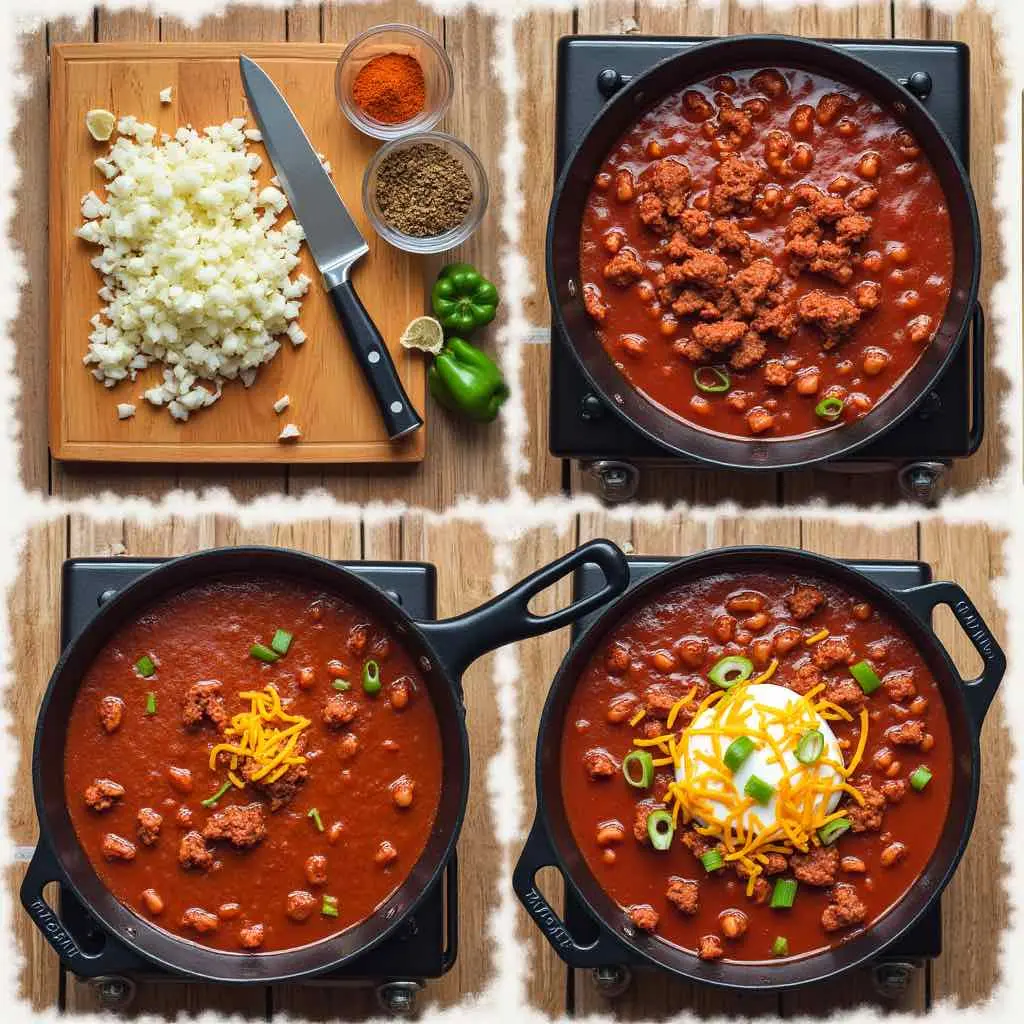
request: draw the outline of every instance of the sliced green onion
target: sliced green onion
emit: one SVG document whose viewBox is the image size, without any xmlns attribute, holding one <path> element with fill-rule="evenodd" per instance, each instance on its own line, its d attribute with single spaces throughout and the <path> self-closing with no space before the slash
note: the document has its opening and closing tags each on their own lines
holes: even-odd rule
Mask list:
<svg viewBox="0 0 1024 1024">
<path fill-rule="evenodd" d="M 667 811 L 659 809 L 651 812 L 648 816 L 647 821 L 648 834 L 652 845 L 655 850 L 664 851 L 669 849 L 674 833 L 674 827 L 671 814 Z"/>
<path fill-rule="evenodd" d="M 711 682 L 723 689 L 728 689 L 735 685 L 748 679 L 753 672 L 754 666 L 751 660 L 742 656 L 731 655 L 721 659 L 709 670 L 708 677 Z"/>
<path fill-rule="evenodd" d="M 820 730 L 814 729 L 804 733 L 798 742 L 795 753 L 796 759 L 801 763 L 807 765 L 813 764 L 819 760 L 824 749 L 824 736 Z"/>
<path fill-rule="evenodd" d="M 915 769 L 911 774 L 909 778 L 910 784 L 915 791 L 920 792 L 928 785 L 932 778 L 932 773 L 927 767 L 922 765 Z"/>
<path fill-rule="evenodd" d="M 260 643 L 254 643 L 250 648 L 250 655 L 267 663 L 272 663 L 278 661 L 280 656 L 275 650 Z"/>
<path fill-rule="evenodd" d="M 775 787 L 766 782 L 756 775 L 751 775 L 748 779 L 744 787 L 745 794 L 753 799 L 760 804 L 765 804 L 769 802 L 775 793 Z"/>
<path fill-rule="evenodd" d="M 323 832 L 324 828 L 318 809 L 315 807 L 309 810 L 307 816 L 312 819 L 318 831 Z"/>
<path fill-rule="evenodd" d="M 622 772 L 628 784 L 635 788 L 647 788 L 652 784 L 654 774 L 653 759 L 649 752 L 642 750 L 634 750 L 627 753 L 622 762 Z"/>
<path fill-rule="evenodd" d="M 725 862 L 720 851 L 716 849 L 710 849 L 700 856 L 700 860 L 707 873 L 711 873 L 722 868 Z"/>
<path fill-rule="evenodd" d="M 333 689 L 340 691 L 346 691 L 350 689 L 351 685 L 349 681 L 340 679 L 337 679 L 332 682 Z"/>
<path fill-rule="evenodd" d="M 152 692 L 147 693 L 146 712 L 147 715 L 155 715 L 157 711 L 157 703 L 156 694 Z"/>
<path fill-rule="evenodd" d="M 716 366 L 700 366 L 693 371 L 694 383 L 699 390 L 706 393 L 723 393 L 727 391 L 732 383 L 729 373 L 723 368 Z"/>
<path fill-rule="evenodd" d="M 324 895 L 322 903 L 321 912 L 323 916 L 332 917 L 339 917 L 338 902 L 337 898 L 329 895 Z"/>
<path fill-rule="evenodd" d="M 789 909 L 794 905 L 798 884 L 796 880 L 786 878 L 776 880 L 770 903 L 771 909 Z"/>
<path fill-rule="evenodd" d="M 378 693 L 381 689 L 382 685 L 380 677 L 380 667 L 377 661 L 371 659 L 364 663 L 362 674 L 362 683 L 364 692 L 371 695 Z"/>
<path fill-rule="evenodd" d="M 777 957 L 787 957 L 789 952 L 789 947 L 787 938 L 783 936 L 779 936 L 773 941 L 771 949 L 772 954 Z"/>
<path fill-rule="evenodd" d="M 214 807 L 222 796 L 230 789 L 232 785 L 230 781 L 225 781 L 214 795 L 202 801 L 201 802 L 202 806 L 209 808 Z"/>
<path fill-rule="evenodd" d="M 277 629 L 271 641 L 270 647 L 280 656 L 287 654 L 293 638 L 291 633 L 281 629 Z"/>
<path fill-rule="evenodd" d="M 815 414 L 826 421 L 835 421 L 841 416 L 845 404 L 843 400 L 835 396 L 827 396 L 820 401 L 815 407 Z"/>
<path fill-rule="evenodd" d="M 818 836 L 823 845 L 827 846 L 831 845 L 842 835 L 852 827 L 852 822 L 847 818 L 838 818 L 822 826 L 818 831 Z"/>
<path fill-rule="evenodd" d="M 734 774 L 754 751 L 756 745 L 750 737 L 742 736 L 732 741 L 726 749 L 723 758 L 724 763 Z"/>
<path fill-rule="evenodd" d="M 882 684 L 880 679 L 868 661 L 863 660 L 851 666 L 849 670 L 851 674 L 858 683 L 865 694 L 869 695 L 876 691 Z"/>
<path fill-rule="evenodd" d="M 156 671 L 156 665 L 153 659 L 147 654 L 138 659 L 135 664 L 135 668 L 142 677 L 148 678 L 154 675 Z"/>
</svg>

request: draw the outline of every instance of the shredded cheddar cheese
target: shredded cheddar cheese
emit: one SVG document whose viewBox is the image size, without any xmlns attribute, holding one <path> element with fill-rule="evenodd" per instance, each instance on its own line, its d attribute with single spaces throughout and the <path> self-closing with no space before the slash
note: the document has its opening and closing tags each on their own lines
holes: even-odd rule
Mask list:
<svg viewBox="0 0 1024 1024">
<path fill-rule="evenodd" d="M 830 635 L 828 629 L 823 628 L 819 632 L 808 637 L 804 640 L 806 645 L 813 645 L 825 639 Z"/>
<path fill-rule="evenodd" d="M 233 716 L 229 725 L 224 732 L 225 742 L 217 744 L 211 749 L 209 762 L 211 769 L 216 769 L 219 758 L 223 755 L 228 757 L 228 780 L 238 788 L 244 788 L 245 782 L 237 772 L 242 761 L 248 759 L 256 766 L 249 776 L 252 782 L 266 780 L 269 784 L 277 781 L 294 765 L 306 763 L 306 758 L 298 751 L 301 734 L 310 724 L 310 719 L 287 713 L 282 706 L 279 694 L 273 685 L 268 685 L 263 691 L 244 691 L 238 696 L 250 701 L 250 708 Z"/>
</svg>

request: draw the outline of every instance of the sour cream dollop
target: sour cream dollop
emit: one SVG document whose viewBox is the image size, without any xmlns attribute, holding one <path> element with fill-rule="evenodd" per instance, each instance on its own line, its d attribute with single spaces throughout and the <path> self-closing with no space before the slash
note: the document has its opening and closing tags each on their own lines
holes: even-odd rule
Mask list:
<svg viewBox="0 0 1024 1024">
<path fill-rule="evenodd" d="M 721 714 L 717 703 L 701 711 L 682 735 L 680 743 L 682 754 L 676 772 L 677 781 L 689 790 L 722 791 L 722 799 L 706 797 L 703 806 L 705 812 L 697 816 L 701 824 L 723 823 L 737 809 L 737 801 L 745 800 L 744 789 L 753 775 L 774 788 L 775 793 L 767 803 L 754 803 L 737 818 L 746 834 L 756 834 L 774 827 L 778 821 L 778 791 L 784 780 L 796 785 L 811 772 L 815 773 L 814 785 L 835 790 L 815 796 L 815 805 L 824 815 L 834 811 L 842 795 L 839 785 L 845 781 L 839 771 L 827 762 L 844 766 L 843 753 L 829 724 L 797 692 L 776 684 L 762 683 L 747 686 L 736 696 L 740 703 L 728 716 L 729 728 L 750 736 L 756 743 L 755 749 L 731 776 L 731 789 L 701 755 L 713 762 L 718 761 L 736 736 L 706 734 L 704 730 L 714 730 Z M 813 729 L 820 731 L 824 741 L 821 755 L 815 765 L 805 766 L 796 757 L 794 738 Z M 798 703 L 804 705 L 802 712 L 787 723 L 782 716 L 796 711 Z M 770 737 L 781 754 L 781 762 L 770 743 L 758 735 Z"/>
</svg>

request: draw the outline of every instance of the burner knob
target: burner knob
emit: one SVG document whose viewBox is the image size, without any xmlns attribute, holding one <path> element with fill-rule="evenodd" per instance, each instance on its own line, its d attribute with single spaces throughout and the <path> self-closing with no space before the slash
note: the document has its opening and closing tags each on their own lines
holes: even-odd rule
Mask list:
<svg viewBox="0 0 1024 1024">
<path fill-rule="evenodd" d="M 604 406 L 600 399 L 594 393 L 588 393 L 584 397 L 581 403 L 581 417 L 586 420 L 598 419 L 602 417 L 604 413 Z"/>
<path fill-rule="evenodd" d="M 386 596 L 399 606 L 403 605 L 402 597 L 397 591 L 389 589 L 385 591 Z"/>
<path fill-rule="evenodd" d="M 918 71 L 912 74 L 906 82 L 906 88 L 916 97 L 921 100 L 926 99 L 931 93 L 933 86 L 933 82 L 931 76 L 928 72 Z"/>
<path fill-rule="evenodd" d="M 623 77 L 618 71 L 613 68 L 607 68 L 598 73 L 597 80 L 597 86 L 599 91 L 604 97 L 609 98 L 615 94 L 623 85 Z"/>
<path fill-rule="evenodd" d="M 106 589 L 99 594 L 97 598 L 97 606 L 103 606 L 116 596 L 118 592 L 116 589 Z"/>
</svg>

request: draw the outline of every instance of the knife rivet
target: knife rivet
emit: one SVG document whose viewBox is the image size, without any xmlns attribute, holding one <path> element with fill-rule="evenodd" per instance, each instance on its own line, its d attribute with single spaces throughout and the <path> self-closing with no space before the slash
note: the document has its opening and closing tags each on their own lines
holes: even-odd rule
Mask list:
<svg viewBox="0 0 1024 1024">
<path fill-rule="evenodd" d="M 390 410 L 394 413 L 398 413 L 402 411 L 403 407 L 402 402 L 396 401 L 391 403 Z"/>
<path fill-rule="evenodd" d="M 369 362 L 372 364 L 377 364 L 380 360 L 380 356 L 379 352 L 375 351 L 369 352 L 367 357 Z"/>
</svg>

